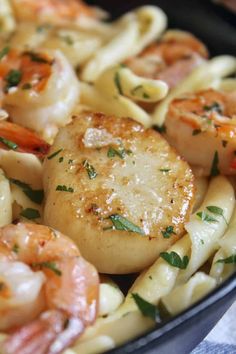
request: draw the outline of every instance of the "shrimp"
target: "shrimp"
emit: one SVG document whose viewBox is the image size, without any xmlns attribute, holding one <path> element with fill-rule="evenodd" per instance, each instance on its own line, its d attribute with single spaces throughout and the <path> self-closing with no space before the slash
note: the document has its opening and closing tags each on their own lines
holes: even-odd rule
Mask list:
<svg viewBox="0 0 236 354">
<path fill-rule="evenodd" d="M 174 146 L 181 155 L 192 165 L 196 167 L 198 174 L 205 176 L 221 173 L 227 175 L 236 174 L 236 159 L 235 155 L 236 147 L 236 91 L 225 91 L 212 89 L 208 89 L 199 92 L 188 94 L 175 99 L 171 102 L 165 123 L 166 129 L 166 136 L 170 144 Z"/>
<path fill-rule="evenodd" d="M 197 66 L 201 64 L 208 55 L 205 45 L 190 33 L 182 31 L 172 30 L 174 31 L 168 31 L 163 37 L 160 42 L 152 44 L 147 48 L 138 56 L 129 59 L 126 63 L 137 75 L 149 78 L 163 80 L 168 84 L 170 88 L 173 88 Z"/>
<path fill-rule="evenodd" d="M 0 148 L 21 152 L 30 153 L 34 154 L 40 158 L 44 157 L 48 153 L 50 146 L 44 140 L 39 137 L 33 132 L 16 124 L 6 121 L 0 121 Z"/>
<path fill-rule="evenodd" d="M 32 0 L 12 0 L 14 11 L 15 9 L 16 16 L 19 21 L 31 21 L 41 23 L 46 23 L 51 24 L 58 25 L 79 21 L 83 17 L 96 18 L 97 14 L 96 10 L 91 7 L 87 5 L 81 0 L 42 0 L 38 1 Z"/>
<path fill-rule="evenodd" d="M 96 269 L 81 257 L 78 249 L 72 241 L 61 233 L 43 225 L 27 224 L 20 223 L 16 225 L 9 225 L 0 229 L 0 315 L 0 330 L 10 334 L 1 347 L 3 354 L 24 354 L 28 353 L 41 354 L 52 354 L 60 353 L 77 339 L 87 326 L 94 322 L 97 314 L 99 281 Z"/>
<path fill-rule="evenodd" d="M 51 53 L 46 52 L 20 51 L 6 47 L 2 49 L 0 58 L 0 97 L 3 107 L 9 114 L 12 121 L 37 132 L 46 140 L 51 141 L 56 134 L 59 127 L 65 125 L 70 119 L 70 115 L 77 101 L 79 93 L 79 83 L 75 73 L 67 60 L 61 52 L 55 51 Z"/>
</svg>

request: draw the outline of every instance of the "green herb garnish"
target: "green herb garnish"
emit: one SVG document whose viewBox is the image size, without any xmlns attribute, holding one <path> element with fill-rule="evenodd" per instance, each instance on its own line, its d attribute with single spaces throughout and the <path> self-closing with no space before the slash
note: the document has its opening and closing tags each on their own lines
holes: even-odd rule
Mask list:
<svg viewBox="0 0 236 354">
<path fill-rule="evenodd" d="M 3 48 L 0 52 L 0 60 L 5 56 L 7 55 L 10 49 L 11 48 L 7 46 Z"/>
<path fill-rule="evenodd" d="M 22 216 L 30 220 L 31 220 L 35 219 L 40 218 L 40 214 L 38 210 L 36 209 L 31 208 L 27 208 L 23 210 L 22 210 L 20 214 Z"/>
<path fill-rule="evenodd" d="M 20 82 L 22 78 L 22 71 L 13 69 L 9 71 L 5 78 L 5 80 L 7 83 L 4 90 L 7 92 L 11 87 L 16 87 Z"/>
<path fill-rule="evenodd" d="M 42 262 L 38 263 L 32 263 L 32 267 L 48 268 L 49 269 L 53 271 L 56 275 L 61 276 L 62 274 L 61 270 L 59 270 L 54 262 Z"/>
<path fill-rule="evenodd" d="M 4 145 L 10 149 L 15 150 L 18 148 L 18 145 L 15 143 L 11 141 L 0 136 L 0 142 L 4 144 Z"/>
<path fill-rule="evenodd" d="M 73 45 L 74 43 L 73 39 L 68 35 L 64 35 L 66 36 L 60 36 L 60 37 L 65 43 L 69 45 Z"/>
<path fill-rule="evenodd" d="M 31 61 L 45 64 L 51 64 L 51 62 L 44 58 L 40 55 L 36 53 L 29 51 L 27 51 L 22 54 L 25 55 L 26 55 L 30 57 Z"/>
<path fill-rule="evenodd" d="M 228 223 L 223 214 L 223 209 L 219 207 L 215 206 L 207 206 L 206 209 L 212 213 L 216 215 L 222 216 L 226 224 L 228 225 Z"/>
<path fill-rule="evenodd" d="M 13 252 L 17 254 L 19 251 L 19 245 L 15 244 L 14 245 L 12 249 Z"/>
<path fill-rule="evenodd" d="M 234 255 L 232 255 L 224 259 L 220 259 L 215 263 L 219 263 L 232 264 L 236 264 L 236 254 Z"/>
<path fill-rule="evenodd" d="M 117 156 L 122 159 L 124 159 L 126 155 L 128 155 L 132 154 L 132 151 L 131 150 L 127 150 L 122 147 L 117 148 L 119 149 L 114 149 L 113 147 L 109 147 L 109 149 L 107 153 L 107 155 L 109 158 L 113 158 L 113 157 Z"/>
<path fill-rule="evenodd" d="M 220 172 L 218 167 L 219 161 L 218 151 L 215 151 L 212 163 L 210 175 L 214 177 L 215 176 L 216 176 L 220 174 Z"/>
<path fill-rule="evenodd" d="M 131 295 L 135 302 L 138 308 L 142 314 L 143 316 L 151 318 L 151 319 L 157 323 L 159 323 L 161 322 L 159 313 L 158 308 L 154 305 L 150 303 L 144 299 L 137 293 L 132 293 Z"/>
<path fill-rule="evenodd" d="M 60 162 L 58 163 L 62 163 L 64 159 L 63 157 L 60 157 L 58 161 Z"/>
<path fill-rule="evenodd" d="M 163 169 L 159 169 L 159 171 L 164 172 L 168 172 L 172 169 L 168 169 L 162 168 Z"/>
<path fill-rule="evenodd" d="M 120 95 L 123 95 L 123 92 L 120 80 L 120 77 L 119 72 L 116 72 L 114 76 L 114 82 L 117 88 Z"/>
<path fill-rule="evenodd" d="M 38 204 L 41 204 L 43 200 L 44 196 L 44 194 L 43 190 L 34 190 L 27 184 L 23 182 L 16 179 L 14 179 L 10 178 L 10 182 L 11 182 L 21 188 L 26 196 L 32 201 Z"/>
<path fill-rule="evenodd" d="M 228 142 L 227 140 L 222 140 L 222 146 L 225 147 L 227 146 Z"/>
<path fill-rule="evenodd" d="M 160 133 L 166 133 L 166 127 L 164 124 L 161 126 L 154 125 L 153 128 L 155 130 Z"/>
<path fill-rule="evenodd" d="M 109 218 L 112 222 L 112 223 L 116 230 L 120 230 L 132 232 L 137 233 L 143 235 L 145 235 L 144 231 L 138 226 L 134 224 L 130 221 L 124 217 L 118 214 L 112 214 L 114 215 L 110 215 Z"/>
<path fill-rule="evenodd" d="M 178 268 L 182 269 L 186 269 L 189 262 L 189 258 L 188 256 L 184 256 L 183 259 L 175 252 L 173 251 L 169 253 L 167 252 L 162 252 L 160 253 L 160 257 L 161 257 L 168 263 L 172 266 Z"/>
<path fill-rule="evenodd" d="M 61 191 L 73 193 L 74 191 L 75 190 L 71 187 L 67 187 L 66 185 L 57 185 L 56 190 L 57 191 Z"/>
<path fill-rule="evenodd" d="M 141 91 L 140 93 L 142 94 L 142 97 L 147 99 L 150 98 L 150 95 L 145 92 L 142 92 L 143 90 L 143 85 L 139 85 L 135 87 L 130 91 L 132 95 L 135 95 L 137 92 L 138 91 L 142 90 Z"/>
<path fill-rule="evenodd" d="M 197 135 L 201 133 L 201 129 L 194 129 L 192 132 L 193 137 L 194 136 Z"/>
<path fill-rule="evenodd" d="M 214 111 L 220 114 L 224 113 L 223 112 L 222 107 L 218 102 L 214 102 L 210 105 L 206 105 L 202 108 L 206 111 Z"/>
<path fill-rule="evenodd" d="M 174 230 L 173 226 L 167 226 L 165 230 L 166 231 L 161 231 L 162 234 L 164 238 L 171 238 L 169 237 L 173 234 L 177 235 L 176 234 L 174 231 Z"/>
<path fill-rule="evenodd" d="M 84 160 L 83 162 L 83 166 L 84 166 L 87 172 L 89 178 L 92 179 L 96 178 L 97 174 L 96 170 L 95 169 L 88 161 L 89 160 Z"/>
<path fill-rule="evenodd" d="M 204 211 L 200 211 L 202 212 L 198 212 L 196 215 L 203 221 L 210 222 L 218 222 L 218 220 L 212 217 Z"/>
<path fill-rule="evenodd" d="M 23 84 L 21 88 L 24 90 L 28 90 L 32 88 L 32 85 L 30 83 L 27 83 Z"/>
<path fill-rule="evenodd" d="M 53 153 L 46 158 L 49 160 L 53 158 L 59 154 L 63 149 L 62 148 L 58 150 Z"/>
</svg>

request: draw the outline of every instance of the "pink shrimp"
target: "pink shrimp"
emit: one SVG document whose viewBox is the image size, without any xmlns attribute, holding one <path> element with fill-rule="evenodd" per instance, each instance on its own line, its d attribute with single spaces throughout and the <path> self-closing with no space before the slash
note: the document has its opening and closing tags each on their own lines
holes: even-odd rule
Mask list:
<svg viewBox="0 0 236 354">
<path fill-rule="evenodd" d="M 2 345 L 2 353 L 7 354 L 56 354 L 60 353 L 77 339 L 88 325 L 92 324 L 96 320 L 98 300 L 98 275 L 96 269 L 81 257 L 78 249 L 72 240 L 60 233 L 46 226 L 20 223 L 16 225 L 9 225 L 0 229 L 0 293 L 1 305 L 0 330 L 7 332 L 9 336 Z"/>
</svg>

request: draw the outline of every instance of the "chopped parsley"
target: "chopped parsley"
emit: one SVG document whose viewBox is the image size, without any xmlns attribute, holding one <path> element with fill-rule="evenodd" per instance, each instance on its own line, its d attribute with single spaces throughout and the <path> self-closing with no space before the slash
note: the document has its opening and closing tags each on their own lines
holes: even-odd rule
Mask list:
<svg viewBox="0 0 236 354">
<path fill-rule="evenodd" d="M 143 91 L 143 85 L 139 85 L 135 87 L 130 91 L 132 95 L 135 95 L 139 91 L 141 90 L 142 97 L 147 99 L 150 98 L 150 95 Z"/>
<path fill-rule="evenodd" d="M 25 55 L 26 55 L 30 57 L 31 61 L 45 64 L 50 64 L 52 63 L 40 55 L 36 53 L 29 51 L 27 51 L 22 54 Z"/>
<path fill-rule="evenodd" d="M 217 102 L 214 102 L 210 105 L 206 105 L 202 108 L 206 111 L 212 111 L 210 112 L 214 111 L 220 114 L 224 113 L 223 112 L 222 106 Z"/>
<path fill-rule="evenodd" d="M 60 157 L 58 161 L 59 161 L 59 163 L 63 162 L 64 158 L 62 157 Z"/>
<path fill-rule="evenodd" d="M 225 148 L 227 146 L 228 142 L 227 140 L 222 140 L 222 146 Z"/>
<path fill-rule="evenodd" d="M 201 220 L 209 223 L 213 222 L 217 222 L 219 221 L 208 214 L 204 211 L 201 211 L 196 214 Z"/>
<path fill-rule="evenodd" d="M 62 274 L 61 270 L 58 269 L 55 263 L 56 262 L 40 262 L 38 263 L 32 263 L 32 267 L 48 268 L 49 269 L 53 271 L 56 275 L 61 276 Z"/>
<path fill-rule="evenodd" d="M 14 245 L 12 249 L 13 252 L 17 254 L 19 251 L 19 245 L 15 244 Z"/>
<path fill-rule="evenodd" d="M 201 129 L 194 129 L 192 132 L 193 137 L 194 136 L 197 135 L 201 133 Z"/>
<path fill-rule="evenodd" d="M 27 208 L 23 210 L 22 210 L 20 214 L 22 216 L 30 220 L 31 220 L 35 219 L 40 218 L 40 214 L 38 210 L 36 209 L 31 208 Z"/>
<path fill-rule="evenodd" d="M 16 150 L 18 147 L 18 145 L 16 143 L 4 138 L 5 137 L 1 137 L 0 135 L 0 142 L 2 143 L 7 147 L 12 150 Z"/>
<path fill-rule="evenodd" d="M 236 264 L 236 254 L 235 254 L 233 255 L 232 255 L 224 259 L 220 259 L 215 263 L 219 263 L 232 264 Z"/>
<path fill-rule="evenodd" d="M 11 48 L 7 46 L 3 48 L 0 52 L 0 60 L 5 56 L 7 55 L 10 49 Z"/>
<path fill-rule="evenodd" d="M 71 159 L 69 159 L 68 164 L 72 164 L 73 162 L 73 160 Z"/>
<path fill-rule="evenodd" d="M 160 323 L 161 321 L 158 309 L 156 306 L 150 303 L 144 299 L 137 293 L 132 293 L 131 295 L 135 302 L 138 308 L 142 314 L 143 316 L 151 318 L 151 319 L 157 323 Z"/>
<path fill-rule="evenodd" d="M 66 36 L 60 36 L 61 39 L 68 45 L 73 45 L 74 44 L 74 40 L 68 35 L 64 35 Z"/>
<path fill-rule="evenodd" d="M 167 252 L 162 252 L 160 253 L 160 257 L 161 257 L 168 263 L 172 266 L 181 269 L 186 269 L 189 262 L 189 257 L 185 255 L 182 260 L 182 258 L 175 252 L 173 251 L 169 253 Z"/>
<path fill-rule="evenodd" d="M 207 206 L 206 209 L 212 213 L 216 215 L 222 216 L 226 224 L 228 225 L 228 223 L 223 214 L 223 209 L 219 207 L 215 206 Z"/>
<path fill-rule="evenodd" d="M 215 151 L 212 163 L 210 175 L 214 177 L 215 176 L 216 176 L 220 174 L 220 172 L 218 167 L 219 161 L 218 151 Z"/>
<path fill-rule="evenodd" d="M 137 233 L 143 235 L 145 235 L 144 231 L 138 226 L 134 224 L 130 221 L 124 217 L 118 214 L 114 214 L 107 217 L 111 220 L 113 225 L 116 230 L 120 230 L 132 232 Z"/>
<path fill-rule="evenodd" d="M 161 126 L 154 125 L 153 128 L 155 130 L 160 133 L 166 133 L 166 127 L 164 124 Z"/>
<path fill-rule="evenodd" d="M 95 169 L 88 161 L 89 160 L 84 160 L 83 162 L 83 166 L 84 166 L 87 172 L 89 179 L 94 179 L 95 177 L 96 179 L 97 173 Z"/>
<path fill-rule="evenodd" d="M 172 169 L 165 168 L 167 169 L 163 168 L 161 169 L 159 169 L 159 171 L 164 172 L 168 172 Z"/>
<path fill-rule="evenodd" d="M 6 83 L 7 83 L 4 89 L 7 93 L 11 87 L 16 87 L 20 82 L 22 78 L 22 71 L 13 69 L 9 71 L 5 78 Z"/>
<path fill-rule="evenodd" d="M 165 230 L 160 232 L 162 233 L 162 234 L 164 238 L 170 238 L 171 235 L 174 234 L 176 235 L 176 232 L 175 234 L 173 226 L 167 226 Z"/>
<path fill-rule="evenodd" d="M 30 83 L 27 83 L 23 84 L 21 88 L 24 90 L 28 90 L 32 88 L 32 85 Z"/>
<path fill-rule="evenodd" d="M 26 196 L 32 201 L 38 204 L 41 204 L 43 200 L 44 196 L 44 194 L 43 190 L 34 190 L 27 184 L 23 182 L 16 179 L 14 179 L 10 178 L 10 182 L 16 185 L 21 188 Z"/>
<path fill-rule="evenodd" d="M 57 191 L 62 191 L 72 193 L 74 192 L 74 189 L 72 187 L 68 187 L 65 185 L 57 185 L 56 190 Z"/>
<path fill-rule="evenodd" d="M 123 95 L 123 92 L 120 80 L 120 77 L 119 72 L 116 72 L 114 76 L 114 82 L 117 88 L 120 95 Z"/>
<path fill-rule="evenodd" d="M 58 150 L 53 153 L 46 158 L 49 160 L 53 158 L 59 154 L 63 149 L 62 148 Z"/>
<path fill-rule="evenodd" d="M 132 152 L 131 150 L 127 150 L 125 149 L 121 146 L 117 149 L 112 148 L 114 147 L 109 147 L 109 149 L 107 153 L 107 155 L 109 158 L 113 158 L 113 157 L 117 156 L 122 159 L 124 159 L 126 155 L 130 155 Z"/>
</svg>

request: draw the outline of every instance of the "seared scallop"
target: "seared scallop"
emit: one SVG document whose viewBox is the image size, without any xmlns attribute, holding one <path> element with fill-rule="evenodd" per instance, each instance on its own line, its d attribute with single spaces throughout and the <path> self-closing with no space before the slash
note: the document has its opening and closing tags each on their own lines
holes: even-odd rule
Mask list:
<svg viewBox="0 0 236 354">
<path fill-rule="evenodd" d="M 154 262 L 160 252 L 164 251 L 184 233 L 184 224 L 188 219 L 192 209 L 194 192 L 193 177 L 190 167 L 169 145 L 157 132 L 152 129 L 145 130 L 141 125 L 129 118 L 117 118 L 113 116 L 106 116 L 100 113 L 92 114 L 78 116 L 68 125 L 60 130 L 51 149 L 50 154 L 46 159 L 44 166 L 44 183 L 46 199 L 45 210 L 45 223 L 57 229 L 71 237 L 78 245 L 83 256 L 95 265 L 100 272 L 114 274 L 120 274 L 140 271 Z"/>
</svg>

